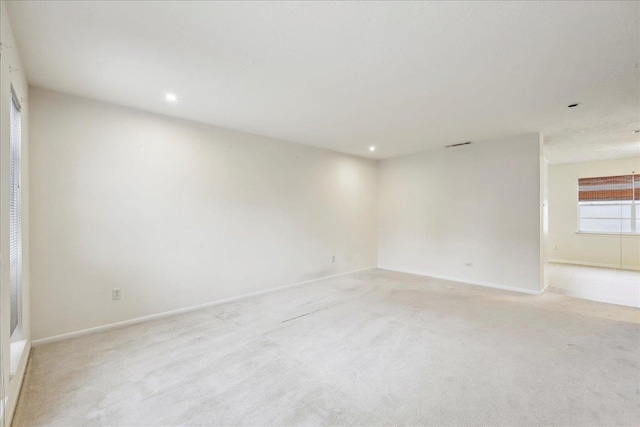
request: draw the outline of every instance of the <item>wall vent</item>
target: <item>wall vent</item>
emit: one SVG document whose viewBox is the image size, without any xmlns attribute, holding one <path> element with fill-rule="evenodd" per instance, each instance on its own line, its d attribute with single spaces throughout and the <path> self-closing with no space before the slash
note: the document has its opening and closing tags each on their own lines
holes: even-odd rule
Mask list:
<svg viewBox="0 0 640 427">
<path fill-rule="evenodd" d="M 458 143 L 445 146 L 445 148 L 447 148 L 463 146 L 472 144 L 472 141 L 465 141 L 467 142 Z"/>
</svg>

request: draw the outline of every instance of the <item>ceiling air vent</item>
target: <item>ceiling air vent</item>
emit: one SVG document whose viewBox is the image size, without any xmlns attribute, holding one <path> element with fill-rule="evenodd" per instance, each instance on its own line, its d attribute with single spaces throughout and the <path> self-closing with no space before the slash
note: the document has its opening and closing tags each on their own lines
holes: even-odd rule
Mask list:
<svg viewBox="0 0 640 427">
<path fill-rule="evenodd" d="M 467 142 L 458 143 L 445 146 L 445 148 L 447 148 L 458 147 L 472 144 L 472 141 L 465 141 Z"/>
</svg>

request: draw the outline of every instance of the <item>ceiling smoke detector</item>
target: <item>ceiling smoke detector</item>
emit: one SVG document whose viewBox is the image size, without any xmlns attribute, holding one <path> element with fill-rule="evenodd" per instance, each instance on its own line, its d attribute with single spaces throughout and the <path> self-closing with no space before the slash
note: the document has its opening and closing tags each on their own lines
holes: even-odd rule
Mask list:
<svg viewBox="0 0 640 427">
<path fill-rule="evenodd" d="M 458 147 L 472 144 L 472 141 L 465 141 L 467 142 L 458 143 L 445 146 L 445 148 Z"/>
</svg>

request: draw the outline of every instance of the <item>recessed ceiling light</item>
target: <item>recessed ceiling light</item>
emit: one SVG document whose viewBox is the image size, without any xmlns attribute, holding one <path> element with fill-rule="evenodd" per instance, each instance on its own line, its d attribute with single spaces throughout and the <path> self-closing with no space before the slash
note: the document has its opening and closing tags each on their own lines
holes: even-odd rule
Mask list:
<svg viewBox="0 0 640 427">
<path fill-rule="evenodd" d="M 580 103 L 576 103 L 568 105 L 568 108 L 572 108 L 576 107 L 580 105 Z"/>
<path fill-rule="evenodd" d="M 165 97 L 168 102 L 176 102 L 177 100 L 177 96 L 175 94 L 171 93 L 167 93 Z"/>
<path fill-rule="evenodd" d="M 376 150 L 375 146 L 370 146 L 369 148 L 369 152 L 370 151 L 372 152 Z"/>
</svg>

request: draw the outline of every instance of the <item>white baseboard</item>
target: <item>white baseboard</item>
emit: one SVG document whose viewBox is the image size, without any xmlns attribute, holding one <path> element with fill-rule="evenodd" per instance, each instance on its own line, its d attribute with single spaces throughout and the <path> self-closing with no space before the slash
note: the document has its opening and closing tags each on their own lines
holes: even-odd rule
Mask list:
<svg viewBox="0 0 640 427">
<path fill-rule="evenodd" d="M 630 266 L 601 263 L 596 263 L 580 261 L 569 260 L 557 259 L 549 259 L 548 262 L 553 263 L 570 264 L 586 266 L 607 268 L 627 270 L 640 271 L 640 267 L 636 266 Z"/>
<path fill-rule="evenodd" d="M 547 285 L 546 283 L 543 288 L 539 293 L 539 295 L 543 295 L 547 290 L 549 287 L 548 283 Z"/>
<path fill-rule="evenodd" d="M 427 272 L 423 272 L 391 268 L 380 266 L 379 269 L 381 269 L 403 273 L 446 280 L 456 282 L 504 290 L 534 295 L 541 295 L 545 290 L 537 291 L 528 289 L 506 286 L 493 283 L 459 278 L 456 277 L 433 274 Z"/>
<path fill-rule="evenodd" d="M 8 381 L 7 394 L 5 402 L 5 426 L 11 426 L 13 418 L 20 394 L 26 371 L 27 365 L 29 360 L 32 344 L 28 339 L 24 346 L 24 347 L 18 366 L 12 378 Z"/>
<path fill-rule="evenodd" d="M 373 269 L 378 267 L 369 267 L 362 269 L 346 272 L 282 286 L 224 299 L 164 312 L 154 314 L 99 326 L 43 338 L 31 341 L 33 346 L 37 346 L 81 336 L 123 327 L 166 317 L 198 310 L 210 307 L 240 300 L 265 294 L 289 288 L 303 285 L 319 281 Z"/>
</svg>

